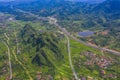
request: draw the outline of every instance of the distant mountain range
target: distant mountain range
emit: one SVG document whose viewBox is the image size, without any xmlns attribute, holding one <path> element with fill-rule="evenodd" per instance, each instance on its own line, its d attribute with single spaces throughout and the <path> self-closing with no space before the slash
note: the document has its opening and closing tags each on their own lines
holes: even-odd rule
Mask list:
<svg viewBox="0 0 120 80">
<path fill-rule="evenodd" d="M 0 2 L 12 2 L 10 1 L 19 2 L 26 2 L 33 1 L 37 1 L 35 0 L 0 0 Z"/>
<path fill-rule="evenodd" d="M 77 14 L 75 13 L 81 14 L 77 12 L 82 12 L 83 9 L 83 12 L 88 12 L 86 13 L 95 12 L 99 13 L 104 12 L 112 12 L 114 13 L 115 11 L 119 12 L 120 10 L 120 0 L 28 0 L 30 1 L 26 0 L 4 0 L 7 1 L 13 1 L 12 3 L 8 3 L 7 5 L 13 5 L 14 7 L 26 10 L 29 10 L 31 13 L 31 11 L 33 12 L 34 10 L 35 14 L 37 11 L 37 13 L 44 9 L 46 11 L 51 14 L 52 9 L 54 12 L 55 10 L 54 14 L 56 14 L 56 12 L 60 12 L 62 9 L 64 14 L 65 11 L 65 13 L 69 12 L 67 13 L 74 12 L 70 14 Z M 92 5 L 87 4 L 83 3 L 80 2 L 87 2 L 93 3 L 91 2 L 96 3 L 96 2 L 98 3 L 103 2 L 103 3 L 95 5 L 94 4 Z M 15 2 L 21 2 L 24 1 L 27 3 L 21 3 L 15 4 Z M 68 2 L 69 1 L 76 1 L 74 2 L 76 3 Z M 6 4 L 1 4 L 1 8 L 2 6 L 3 5 L 5 6 Z M 47 11 L 49 10 L 51 9 L 51 11 Z M 0 1 L 4 1 L 2 0 L 0 0 Z M 75 2 L 77 1 L 79 1 L 79 2 Z M 68 8 L 72 7 L 71 8 L 71 9 Z M 32 1 L 34 2 L 29 2 Z M 47 14 L 46 12 L 45 14 Z M 59 9 L 56 9 L 57 8 Z M 57 11 L 58 10 L 60 11 Z M 74 11 L 75 10 L 77 11 Z M 52 14 L 53 16 L 53 13 Z"/>
<path fill-rule="evenodd" d="M 90 4 L 82 2 L 81 1 L 83 0 L 79 0 L 81 2 L 73 2 L 62 0 L 39 0 L 35 1 L 35 0 L 32 2 L 27 2 L 27 1 L 23 3 L 19 3 L 19 1 L 16 5 L 16 2 L 1 4 L 0 7 L 0 11 L 15 15 L 16 19 L 25 20 L 34 20 L 32 17 L 32 19 L 26 15 L 22 15 L 22 13 L 16 11 L 16 8 L 19 9 L 30 12 L 34 14 L 46 17 L 51 16 L 56 17 L 58 20 L 63 21 L 61 24 L 65 24 L 63 26 L 64 26 L 69 23 L 62 23 L 65 22 L 64 20 L 73 21 L 79 21 L 83 22 L 78 24 L 80 25 L 67 25 L 65 26 L 73 27 L 74 29 L 79 26 L 80 27 L 87 28 L 87 29 L 92 27 L 105 26 L 109 27 L 109 26 L 113 27 L 116 25 L 111 25 L 111 23 L 115 22 L 117 27 L 118 25 L 119 27 L 120 11 L 120 0 L 105 0 L 107 1 L 102 0 L 98 2 L 105 1 L 99 4 Z M 11 5 L 12 5 L 14 9 L 11 9 Z M 79 31 L 78 29 L 80 28 L 77 28 L 78 32 Z M 84 0 L 87 1 L 89 0 Z M 94 0 L 97 1 L 99 0 Z M 72 23 L 71 21 L 70 23 Z"/>
<path fill-rule="evenodd" d="M 100 3 L 106 0 L 66 0 L 66 1 L 75 1 L 76 2 Z M 17 1 L 17 2 L 29 2 L 29 1 L 36 1 L 36 0 L 29 0 L 29 1 L 28 0 L 0 0 L 0 2 L 11 2 L 11 1 L 15 1 L 16 2 Z M 50 1 L 50 0 L 46 0 L 46 1 Z M 59 1 L 62 1 L 62 0 L 59 0 Z M 38 1 L 38 0 L 37 0 Z M 57 0 L 56 1 L 57 1 Z"/>
<path fill-rule="evenodd" d="M 71 1 L 81 2 L 94 3 L 100 3 L 105 1 L 107 0 L 68 0 Z"/>
</svg>

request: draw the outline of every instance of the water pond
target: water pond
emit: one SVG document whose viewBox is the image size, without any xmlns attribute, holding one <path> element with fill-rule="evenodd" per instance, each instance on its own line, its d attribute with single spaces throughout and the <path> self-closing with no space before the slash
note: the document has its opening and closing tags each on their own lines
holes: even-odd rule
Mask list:
<svg viewBox="0 0 120 80">
<path fill-rule="evenodd" d="M 83 36 L 81 37 L 86 37 L 94 35 L 94 32 L 92 31 L 85 31 L 83 32 L 78 32 L 78 35 Z"/>
</svg>

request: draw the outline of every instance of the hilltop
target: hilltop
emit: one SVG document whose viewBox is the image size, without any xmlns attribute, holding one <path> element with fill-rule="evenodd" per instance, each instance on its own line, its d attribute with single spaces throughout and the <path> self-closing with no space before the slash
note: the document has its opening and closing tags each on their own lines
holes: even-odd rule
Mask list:
<svg viewBox="0 0 120 80">
<path fill-rule="evenodd" d="M 59 45 L 60 43 L 59 41 L 61 40 L 57 37 L 59 36 L 54 33 L 48 32 L 37 33 L 37 31 L 33 29 L 30 25 L 25 25 L 25 27 L 21 31 L 20 35 L 21 33 L 21 37 L 23 41 L 22 43 L 26 44 L 30 44 L 28 45 L 32 46 L 31 51 L 33 47 L 34 49 L 35 47 L 35 53 L 31 54 L 34 55 L 33 60 L 32 58 L 32 63 L 35 64 L 40 65 L 38 66 L 47 65 L 52 65 L 53 61 L 51 59 L 56 59 L 56 61 L 58 60 L 62 60 L 63 55 L 62 55 L 61 51 L 62 52 Z M 47 55 L 50 55 L 54 57 L 50 59 L 50 57 Z M 48 51 L 50 52 L 45 52 Z M 27 49 L 27 46 L 26 47 Z"/>
</svg>

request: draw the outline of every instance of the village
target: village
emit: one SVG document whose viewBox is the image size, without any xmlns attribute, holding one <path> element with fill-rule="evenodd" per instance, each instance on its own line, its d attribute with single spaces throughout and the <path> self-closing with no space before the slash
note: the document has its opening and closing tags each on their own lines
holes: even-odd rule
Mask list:
<svg viewBox="0 0 120 80">
<path fill-rule="evenodd" d="M 104 56 L 99 56 L 95 54 L 92 52 L 89 51 L 87 52 L 80 53 L 80 56 L 82 56 L 86 57 L 87 60 L 82 63 L 84 64 L 82 65 L 91 67 L 98 66 L 99 70 L 99 75 L 103 78 L 105 79 L 106 78 L 114 79 L 117 78 L 115 74 L 108 73 L 107 70 L 112 64 L 116 62 L 115 60 Z M 96 80 L 96 79 L 90 76 L 84 77 L 86 76 L 81 76 L 81 80 Z M 77 66 L 81 67 L 81 65 L 82 64 L 78 63 L 79 65 Z M 79 61 L 81 61 L 80 59 Z"/>
</svg>

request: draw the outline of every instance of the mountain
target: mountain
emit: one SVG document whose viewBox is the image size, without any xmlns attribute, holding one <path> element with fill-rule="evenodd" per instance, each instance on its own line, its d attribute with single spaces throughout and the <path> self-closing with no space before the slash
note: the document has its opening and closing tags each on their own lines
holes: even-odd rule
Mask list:
<svg viewBox="0 0 120 80">
<path fill-rule="evenodd" d="M 108 19 L 108 21 L 111 20 L 112 21 L 117 20 L 120 18 L 120 0 L 108 0 L 98 5 L 92 9 L 92 13 L 93 11 L 94 13 L 99 15 L 100 17 L 101 15 L 105 17 L 107 21 Z M 116 21 L 116 22 L 117 22 L 118 21 Z"/>
<path fill-rule="evenodd" d="M 107 0 L 101 3 L 97 4 L 91 4 L 79 1 L 78 2 L 74 1 L 57 0 L 39 0 L 31 2 L 27 2 L 19 3 L 19 1 L 16 5 L 16 2 L 8 3 L 9 4 L 4 4 L 0 5 L 0 11 L 9 13 L 15 15 L 16 19 L 18 19 L 28 21 L 34 20 L 37 19 L 26 14 L 22 15 L 23 13 L 16 11 L 16 9 L 19 9 L 30 12 L 34 14 L 46 17 L 49 16 L 53 16 L 57 18 L 59 20 L 60 24 L 65 24 L 67 25 L 62 25 L 63 27 L 70 26 L 67 29 L 74 31 L 80 31 L 81 27 L 84 29 L 88 29 L 92 28 L 93 29 L 97 27 L 97 26 L 102 27 L 107 26 L 107 28 L 109 23 L 110 25 L 111 21 L 113 21 L 118 20 L 120 15 L 120 1 L 118 0 Z M 81 22 L 74 25 L 74 23 L 68 21 L 76 21 L 74 20 L 79 21 Z M 14 9 L 10 9 L 11 5 L 12 5 Z M 69 23 L 69 24 L 64 22 L 67 20 Z M 118 25 L 118 21 L 116 21 L 117 23 Z M 95 0 L 97 1 L 99 0 Z"/>
<path fill-rule="evenodd" d="M 109 15 L 113 15 L 115 12 L 117 16 L 118 14 L 119 16 L 120 2 L 119 0 L 107 0 L 103 2 L 98 4 L 94 4 L 84 3 L 85 2 L 84 1 L 88 1 L 89 0 L 84 0 L 83 2 L 81 2 L 82 0 L 79 0 L 79 2 L 74 1 L 76 2 L 71 2 L 63 0 L 39 0 L 31 2 L 17 3 L 16 5 L 16 2 L 6 4 L 2 4 L 0 9 L 0 11 L 11 13 L 12 13 L 12 10 L 15 15 L 18 14 L 18 12 L 15 11 L 16 8 L 31 12 L 38 15 L 43 16 L 54 16 L 58 18 L 65 19 L 70 19 L 71 15 L 73 20 L 75 16 L 79 16 L 77 18 L 81 16 L 87 17 L 84 15 L 87 15 L 88 17 L 88 15 L 92 16 L 98 14 L 96 15 L 100 14 L 99 16 L 103 14 L 107 14 L 112 13 Z M 10 8 L 11 6 L 12 4 L 14 8 L 14 10 L 8 9 L 8 12 L 7 9 L 3 9 L 6 8 Z M 97 1 L 99 0 L 94 0 Z M 16 12 L 16 14 L 14 13 Z"/>
<path fill-rule="evenodd" d="M 120 1 L 118 0 L 107 0 L 101 3 L 97 4 L 91 4 L 79 1 L 78 2 L 74 1 L 76 2 L 61 0 L 36 0 L 38 1 L 29 2 L 19 3 L 15 4 L 15 2 L 11 3 L 5 4 L 0 5 L 0 11 L 9 13 L 15 15 L 16 19 L 19 19 L 27 21 L 29 21 L 37 19 L 26 14 L 22 15 L 23 13 L 16 11 L 16 9 L 19 9 L 30 12 L 34 14 L 46 17 L 50 16 L 54 16 L 55 17 L 59 20 L 60 24 L 65 24 L 67 25 L 62 25 L 63 27 L 70 26 L 66 28 L 73 31 L 80 31 L 81 27 L 84 29 L 91 29 L 89 28 L 95 29 L 98 25 L 100 28 L 107 27 L 105 26 L 109 27 L 109 25 L 112 21 L 116 22 L 116 26 L 118 26 L 118 20 L 120 17 Z M 80 21 L 80 23 L 75 24 L 71 22 L 69 24 L 64 22 L 64 20 L 71 21 Z M 11 5 L 12 5 L 14 9 L 10 9 Z M 97 1 L 99 0 L 95 0 Z"/>
<path fill-rule="evenodd" d="M 23 42 L 22 43 L 26 44 L 24 45 L 28 45 L 28 44 L 35 48 L 35 52 L 37 53 L 33 53 L 34 56 L 32 60 L 32 63 L 37 65 L 40 66 L 45 66 L 43 65 L 50 66 L 54 66 L 52 63 L 54 62 L 51 62 L 52 58 L 60 61 L 61 60 L 63 56 L 61 52 L 62 52 L 60 48 L 59 43 L 60 43 L 58 38 L 56 34 L 56 37 L 55 34 L 50 32 L 45 32 L 39 33 L 33 28 L 29 25 L 27 25 L 29 24 L 25 25 L 23 29 L 21 30 L 20 34 Z M 50 59 L 48 55 L 51 55 L 52 56 Z M 32 48 L 31 49 L 32 51 Z"/>
<path fill-rule="evenodd" d="M 120 13 L 119 9 L 120 4 L 118 0 L 109 0 L 102 2 L 98 2 L 90 5 L 88 0 L 83 2 L 79 1 L 54 0 L 44 0 L 30 1 L 18 0 L 11 2 L 0 2 L 0 12 L 0 71 L 0 80 L 15 80 L 80 80 L 119 80 L 120 78 L 119 73 L 120 75 L 120 60 L 118 51 L 120 51 Z M 49 21 L 37 19 L 35 15 L 42 17 L 52 17 L 56 18 L 58 23 L 59 27 L 49 23 L 53 20 Z M 89 31 L 94 33 L 94 35 L 86 37 L 82 37 L 78 35 L 78 32 L 85 32 Z M 79 79 L 75 78 L 78 77 Z"/>
<path fill-rule="evenodd" d="M 99 11 L 103 10 L 104 12 L 109 13 L 120 12 L 120 0 L 108 0 L 104 2 L 95 7 L 94 11 Z"/>
</svg>

